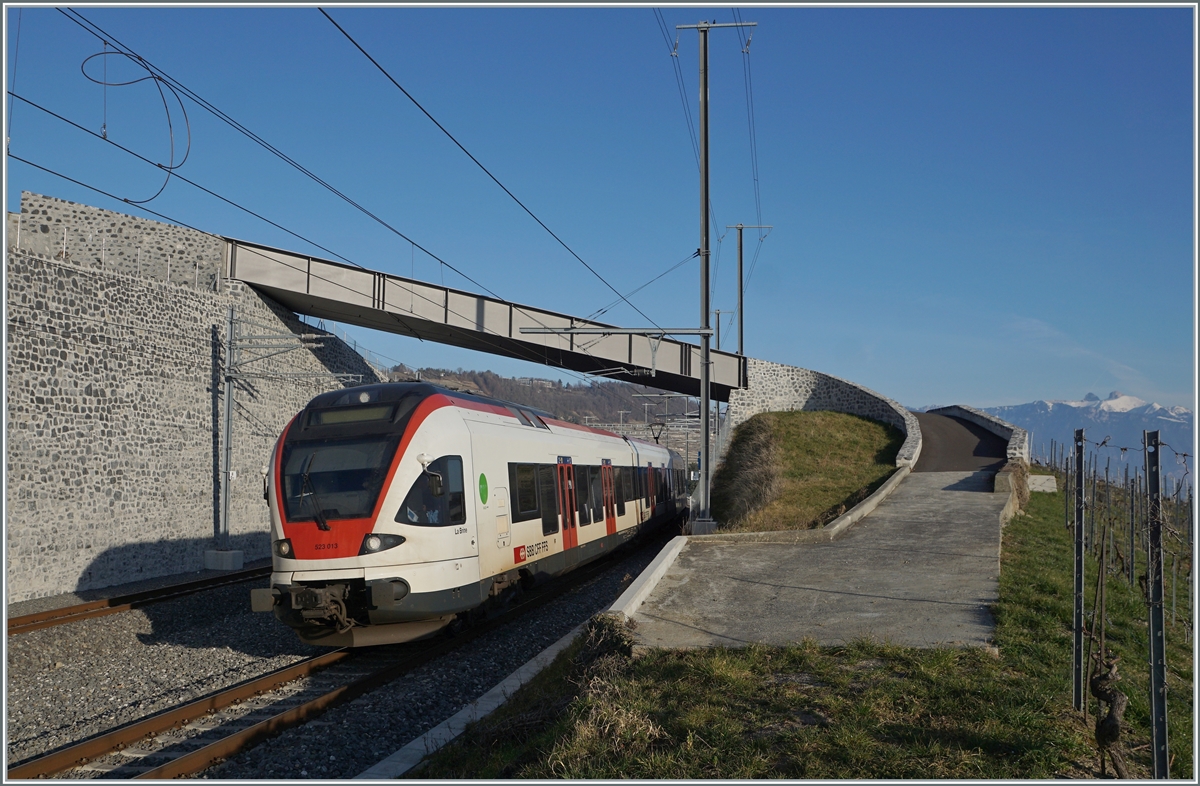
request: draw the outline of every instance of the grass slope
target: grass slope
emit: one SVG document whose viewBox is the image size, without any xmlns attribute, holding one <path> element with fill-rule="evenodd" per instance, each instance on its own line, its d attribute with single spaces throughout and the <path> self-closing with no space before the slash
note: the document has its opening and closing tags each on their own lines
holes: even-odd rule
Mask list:
<svg viewBox="0 0 1200 786">
<path fill-rule="evenodd" d="M 1034 493 L 1028 515 L 1015 517 L 1005 528 L 997 619 L 998 658 L 980 649 L 914 649 L 863 640 L 846 647 L 819 647 L 807 641 L 785 648 L 754 646 L 743 649 L 659 650 L 631 658 L 629 632 L 611 618 L 597 618 L 590 640 L 579 642 L 496 713 L 472 727 L 459 740 L 433 756 L 413 777 L 428 778 L 1015 778 L 1094 777 L 1099 773 L 1089 725 L 1071 709 L 1071 543 L 1062 521 L 1062 495 Z M 1120 687 L 1131 697 L 1122 738 L 1133 777 L 1149 777 L 1145 605 L 1116 579 L 1110 581 L 1109 640 L 1122 657 Z M 1192 660 L 1179 628 L 1169 628 L 1171 777 L 1194 778 L 1192 755 Z"/>
<path fill-rule="evenodd" d="M 846 413 L 796 411 L 758 414 L 734 430 L 724 462 L 717 468 L 713 481 L 712 510 L 723 531 L 765 531 L 814 528 L 825 524 L 873 492 L 895 471 L 895 459 L 905 437 L 899 430 L 875 421 Z"/>
</svg>

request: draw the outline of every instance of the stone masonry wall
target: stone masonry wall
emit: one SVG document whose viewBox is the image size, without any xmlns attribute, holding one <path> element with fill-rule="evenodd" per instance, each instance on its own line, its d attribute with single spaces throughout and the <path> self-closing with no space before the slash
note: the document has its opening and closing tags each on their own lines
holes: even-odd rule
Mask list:
<svg viewBox="0 0 1200 786">
<path fill-rule="evenodd" d="M 858 415 L 895 426 L 907 436 L 896 458 L 896 466 L 914 466 L 921 451 L 921 432 L 916 417 L 896 402 L 855 383 L 815 371 L 751 358 L 747 358 L 748 388 L 732 391 L 723 430 L 724 434 L 731 434 L 740 423 L 761 412 L 801 410 L 813 411 L 820 410 L 838 411 Z"/>
<path fill-rule="evenodd" d="M 224 243 L 221 238 L 186 228 L 117 213 L 29 192 L 22 192 L 21 213 L 8 215 L 8 246 L 57 261 L 66 261 L 83 269 L 106 270 L 213 292 L 219 291 Z"/>
<path fill-rule="evenodd" d="M 6 264 L 7 334 L 7 421 L 6 576 L 9 602 L 200 570 L 205 549 L 216 548 L 224 357 L 228 306 L 257 333 L 320 333 L 284 308 L 238 282 L 220 282 L 220 238 L 70 203 L 32 196 L 23 206 L 22 234 L 19 251 L 10 216 Z M 343 385 L 334 373 L 356 374 L 361 382 L 379 381 L 375 372 L 340 340 L 329 335 L 315 348 L 302 348 L 246 367 L 247 371 L 315 376 L 246 379 L 235 388 L 230 528 L 231 546 L 252 560 L 269 556 L 267 507 L 263 499 L 261 471 L 282 428 L 315 394 Z M 162 247 L 143 254 L 141 269 L 109 263 L 113 244 L 104 247 L 105 265 L 70 246 L 65 261 L 54 246 L 40 248 L 28 238 L 29 225 L 56 227 L 67 221 L 125 230 L 114 234 L 158 238 Z M 188 249 L 198 277 L 176 278 L 171 241 Z"/>
<path fill-rule="evenodd" d="M 1029 460 L 1028 432 L 993 415 L 965 405 L 953 405 L 929 410 L 931 413 L 961 418 L 980 426 L 995 434 L 1008 440 L 1007 457 L 1008 461 L 1021 460 L 1027 465 Z"/>
</svg>

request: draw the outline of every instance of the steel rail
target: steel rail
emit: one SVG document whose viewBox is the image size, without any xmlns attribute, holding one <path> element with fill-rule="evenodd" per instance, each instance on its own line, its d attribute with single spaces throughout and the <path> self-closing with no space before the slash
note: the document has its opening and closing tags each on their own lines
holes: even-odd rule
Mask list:
<svg viewBox="0 0 1200 786">
<path fill-rule="evenodd" d="M 136 779 L 166 779 L 197 773 L 291 727 L 303 724 L 328 710 L 380 687 L 559 597 L 564 593 L 591 580 L 611 567 L 612 557 L 621 551 L 615 548 L 613 553 L 581 567 L 533 592 L 512 607 L 480 623 L 469 626 L 454 637 L 437 642 L 369 674 L 349 681 L 311 700 L 199 748 L 184 753 L 159 766 L 132 776 Z M 6 771 L 7 779 L 23 779 L 49 776 L 115 752 L 137 742 L 185 725 L 212 712 L 274 689 L 353 656 L 357 650 L 342 648 L 318 657 L 298 663 L 57 751 L 21 763 Z"/>
<path fill-rule="evenodd" d="M 87 762 L 140 740 L 186 724 L 209 713 L 305 676 L 350 657 L 353 652 L 343 648 L 292 665 L 191 702 L 182 706 L 160 713 L 59 750 L 26 761 L 6 770 L 7 779 L 23 779 L 47 776 Z"/>
<path fill-rule="evenodd" d="M 7 620 L 7 635 L 12 635 L 120 612 L 231 584 L 239 583 L 270 574 L 272 568 L 268 566 L 255 568 L 107 599 L 89 602 L 11 618 Z"/>
<path fill-rule="evenodd" d="M 517 605 L 483 622 L 470 626 L 450 639 L 444 640 L 384 668 L 334 689 L 323 695 L 200 748 L 186 753 L 155 768 L 133 776 L 134 779 L 170 779 L 197 773 L 291 727 L 300 725 L 330 709 L 378 688 L 429 662 L 450 652 L 530 611 L 545 605 L 573 587 L 584 584 L 610 567 L 611 557 L 607 556 L 573 571 L 528 597 Z"/>
</svg>

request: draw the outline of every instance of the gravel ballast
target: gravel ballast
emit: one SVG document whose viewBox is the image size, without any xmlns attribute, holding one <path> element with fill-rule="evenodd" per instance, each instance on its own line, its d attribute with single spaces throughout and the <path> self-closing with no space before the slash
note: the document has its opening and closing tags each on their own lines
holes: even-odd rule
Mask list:
<svg viewBox="0 0 1200 786">
<path fill-rule="evenodd" d="M 249 590 L 262 582 L 248 582 L 117 614 L 9 637 L 7 659 L 8 765 L 39 755 L 329 650 L 306 645 L 272 616 L 249 611 Z M 581 622 L 608 607 L 655 556 L 663 540 L 656 536 L 648 547 L 631 550 L 597 578 L 500 629 L 487 634 L 379 690 L 329 711 L 312 723 L 288 731 L 203 773 L 202 777 L 226 779 L 351 778 L 456 713 Z"/>
<path fill-rule="evenodd" d="M 7 679 L 8 761 L 10 765 L 150 715 L 325 651 L 302 643 L 292 632 L 268 614 L 252 614 L 248 592 L 262 581 L 234 585 L 120 613 L 11 636 L 7 642 Z"/>
<path fill-rule="evenodd" d="M 201 777 L 225 779 L 314 779 L 353 778 L 451 716 L 482 695 L 580 623 L 611 606 L 629 584 L 657 554 L 665 539 L 656 536 L 642 548 L 633 550 L 598 577 L 503 628 L 484 635 L 461 648 L 372 693 L 325 713 L 316 721 L 293 729 L 204 772 Z"/>
</svg>

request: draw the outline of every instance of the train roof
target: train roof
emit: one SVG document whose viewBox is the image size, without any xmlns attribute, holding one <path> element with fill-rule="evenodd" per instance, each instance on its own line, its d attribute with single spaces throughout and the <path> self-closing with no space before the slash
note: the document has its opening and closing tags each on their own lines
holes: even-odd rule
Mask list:
<svg viewBox="0 0 1200 786">
<path fill-rule="evenodd" d="M 678 455 L 676 451 L 639 438 L 631 437 L 586 425 L 570 423 L 545 410 L 492 397 L 446 387 L 427 382 L 391 382 L 364 385 L 330 391 L 314 397 L 305 409 L 321 409 L 355 405 L 360 402 L 385 403 L 396 401 L 414 394 L 424 398 L 437 393 L 452 398 L 522 410 L 533 413 L 544 419 L 566 424 L 573 428 L 613 437 L 646 446 L 664 448 L 670 453 Z M 367 398 L 360 398 L 365 393 Z"/>
<path fill-rule="evenodd" d="M 484 395 L 471 393 L 425 382 L 395 382 L 363 385 L 331 391 L 316 396 L 308 403 L 307 408 L 323 408 L 349 405 L 357 402 L 362 394 L 367 394 L 367 400 L 380 403 L 396 401 L 414 393 L 424 398 L 437 393 L 453 398 L 512 407 L 528 411 L 543 417 L 559 419 L 552 414 L 531 406 L 509 402 Z"/>
</svg>

